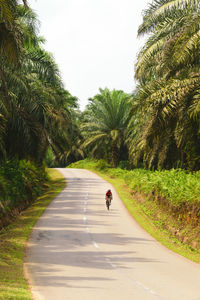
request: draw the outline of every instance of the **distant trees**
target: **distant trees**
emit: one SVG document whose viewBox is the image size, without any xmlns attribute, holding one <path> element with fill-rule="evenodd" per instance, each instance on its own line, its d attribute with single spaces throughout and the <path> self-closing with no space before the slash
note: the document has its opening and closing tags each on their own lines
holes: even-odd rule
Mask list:
<svg viewBox="0 0 200 300">
<path fill-rule="evenodd" d="M 118 164 L 118 159 L 123 151 L 134 167 L 140 165 L 147 168 L 165 168 L 180 167 L 192 170 L 200 170 L 200 63 L 199 59 L 200 47 L 200 20 L 199 1 L 187 0 L 180 1 L 154 0 L 144 12 L 143 21 L 138 31 L 139 35 L 148 34 L 148 39 L 138 55 L 135 72 L 135 76 L 138 81 L 138 86 L 132 97 L 127 96 L 125 100 L 124 109 L 119 109 L 120 115 L 115 111 L 119 104 L 116 94 L 111 96 L 112 92 L 105 90 L 93 98 L 85 112 L 86 121 L 83 125 L 84 146 L 93 156 L 112 160 L 113 167 Z M 120 150 L 122 145 L 126 147 L 125 151 Z M 115 122 L 113 126 L 111 120 Z"/>
<path fill-rule="evenodd" d="M 84 141 L 81 130 L 81 112 L 76 109 L 72 109 L 70 113 L 70 123 L 66 130 L 67 137 L 64 151 L 60 151 L 55 159 L 55 165 L 59 165 L 60 167 L 64 167 L 69 164 L 75 162 L 84 158 L 85 156 L 85 152 L 82 146 L 82 145 Z"/>
</svg>

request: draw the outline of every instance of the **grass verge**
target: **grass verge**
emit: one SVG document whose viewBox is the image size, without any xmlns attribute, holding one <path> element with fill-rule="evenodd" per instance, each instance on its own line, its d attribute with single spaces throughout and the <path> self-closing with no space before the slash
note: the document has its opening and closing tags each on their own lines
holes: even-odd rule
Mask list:
<svg viewBox="0 0 200 300">
<path fill-rule="evenodd" d="M 49 185 L 47 191 L 41 196 L 26 210 L 22 212 L 20 216 L 18 216 L 14 222 L 5 229 L 1 231 L 0 236 L 0 299 L 7 300 L 13 299 L 18 300 L 27 300 L 32 299 L 30 290 L 28 286 L 27 281 L 24 276 L 23 263 L 25 252 L 25 246 L 28 239 L 30 235 L 32 228 L 47 206 L 65 186 L 65 182 L 63 177 L 57 170 L 51 169 L 47 169 L 50 177 Z"/>
<path fill-rule="evenodd" d="M 200 263 L 200 251 L 192 248 L 188 245 L 182 243 L 168 231 L 162 227 L 161 221 L 154 219 L 153 211 L 160 215 L 160 219 L 165 218 L 170 216 L 166 216 L 166 212 L 154 203 L 146 201 L 137 201 L 132 189 L 128 186 L 124 179 L 119 176 L 115 177 L 113 174 L 109 174 L 109 169 L 104 169 L 100 170 L 98 167 L 98 164 L 88 160 L 77 162 L 68 167 L 78 168 L 82 168 L 87 169 L 92 171 L 103 178 L 109 182 L 114 186 L 125 206 L 129 212 L 140 225 L 143 228 L 149 233 L 157 240 L 169 249 L 195 262 Z"/>
</svg>

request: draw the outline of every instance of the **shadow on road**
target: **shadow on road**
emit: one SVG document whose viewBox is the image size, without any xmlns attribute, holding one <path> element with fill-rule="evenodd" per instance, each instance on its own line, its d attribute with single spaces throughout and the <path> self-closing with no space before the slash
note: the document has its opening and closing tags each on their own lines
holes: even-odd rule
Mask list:
<svg viewBox="0 0 200 300">
<path fill-rule="evenodd" d="M 60 286 L 75 287 L 68 282 L 72 282 L 87 281 L 85 288 L 89 288 L 88 281 L 102 281 L 109 280 L 106 275 L 106 270 L 114 269 L 112 265 L 108 263 L 108 260 L 117 266 L 115 268 L 128 269 L 130 263 L 141 263 L 160 262 L 150 258 L 139 257 L 137 253 L 133 251 L 126 251 L 126 246 L 131 245 L 133 249 L 135 244 L 143 244 L 147 247 L 154 240 L 141 238 L 113 232 L 110 223 L 107 221 L 108 217 L 108 212 L 105 207 L 104 193 L 105 183 L 102 179 L 74 178 L 67 178 L 67 187 L 63 191 L 51 204 L 44 213 L 43 217 L 36 225 L 34 229 L 34 237 L 30 244 L 28 251 L 28 261 L 31 265 L 31 272 L 35 275 L 34 279 L 37 285 L 56 286 Z M 87 269 L 93 269 L 105 270 L 105 277 L 91 277 L 87 276 Z M 77 276 L 60 276 L 58 272 L 69 267 L 77 268 Z M 119 216 L 119 212 L 116 208 L 109 211 L 109 219 L 115 220 Z M 86 227 L 89 229 L 98 228 L 98 232 L 86 231 Z M 93 241 L 99 245 L 98 250 L 92 245 Z M 83 216 L 87 216 L 87 223 L 83 221 Z M 84 277 L 79 275 L 79 272 L 84 273 Z M 96 194 L 93 188 L 98 187 Z M 108 248 L 113 245 L 112 250 Z M 101 248 L 107 249 L 105 252 Z"/>
</svg>

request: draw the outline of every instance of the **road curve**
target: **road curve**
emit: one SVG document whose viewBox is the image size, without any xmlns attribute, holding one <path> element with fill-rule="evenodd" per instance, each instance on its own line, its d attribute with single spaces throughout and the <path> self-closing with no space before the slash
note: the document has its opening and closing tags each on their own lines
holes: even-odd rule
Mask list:
<svg viewBox="0 0 200 300">
<path fill-rule="evenodd" d="M 25 267 L 32 289 L 34 299 L 41 300 L 123 300 L 200 300 L 200 265 L 193 263 L 163 247 L 142 229 L 137 224 L 127 212 L 113 187 L 101 178 L 89 171 L 76 169 L 58 169 L 65 177 L 67 181 L 67 186 L 48 207 L 35 226 L 28 244 Z M 110 211 L 106 210 L 104 198 L 105 191 L 109 188 L 113 190 L 114 198 Z"/>
</svg>

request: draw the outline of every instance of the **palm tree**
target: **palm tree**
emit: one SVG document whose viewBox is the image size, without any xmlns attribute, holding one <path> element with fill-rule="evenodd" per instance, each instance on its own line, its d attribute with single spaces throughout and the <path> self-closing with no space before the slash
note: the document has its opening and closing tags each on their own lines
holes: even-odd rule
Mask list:
<svg viewBox="0 0 200 300">
<path fill-rule="evenodd" d="M 12 1 L 7 4 L 16 4 L 16 6 L 11 7 L 11 12 L 15 9 L 14 18 L 14 25 L 8 20 L 8 28 L 10 25 L 14 37 L 17 31 L 14 30 L 16 21 L 16 27 L 21 34 L 22 50 L 17 57 L 17 61 L 7 59 L 8 51 L 5 47 L 2 51 L 6 53 L 1 58 L 1 63 L 0 72 L 3 71 L 0 75 L 1 82 L 0 113 L 0 149 L 1 159 L 9 158 L 26 159 L 31 159 L 40 164 L 44 158 L 49 145 L 58 151 L 64 151 L 67 138 L 67 132 L 66 128 L 69 126 L 70 118 L 70 113 L 69 108 L 77 100 L 64 90 L 57 65 L 56 65 L 52 56 L 41 48 L 41 38 L 36 35 L 36 26 L 37 21 L 35 15 L 29 8 L 21 6 L 17 6 L 17 3 Z"/>
<path fill-rule="evenodd" d="M 127 94 L 122 91 L 116 90 L 110 91 L 106 88 L 107 89 L 100 89 L 100 93 L 96 95 L 93 99 L 90 99 L 90 102 L 86 109 L 84 113 L 84 120 L 82 127 L 82 132 L 85 140 L 83 144 L 84 148 L 88 149 L 89 153 L 96 157 L 103 158 L 111 159 L 113 167 L 117 166 L 121 154 L 120 151 L 125 144 L 125 138 L 126 130 L 129 119 L 129 114 L 130 102 L 131 96 Z"/>
<path fill-rule="evenodd" d="M 56 159 L 57 165 L 62 166 L 66 166 L 72 163 L 82 159 L 85 157 L 85 153 L 83 147 L 82 148 L 83 141 L 83 137 L 80 129 L 81 119 L 81 112 L 77 109 L 71 108 L 70 111 L 70 123 L 68 127 L 67 129 L 66 127 L 67 137 L 64 151 L 61 151 L 57 153 Z"/>
<path fill-rule="evenodd" d="M 1 58 L 10 62 L 17 64 L 19 61 L 19 51 L 22 50 L 22 39 L 20 27 L 18 23 L 18 2 L 14 0 L 2 0 L 0 4 L 1 15 L 0 18 L 0 48 Z"/>
<path fill-rule="evenodd" d="M 150 34 L 149 38 L 138 56 L 138 60 L 136 66 L 136 77 L 139 81 L 140 85 L 137 97 L 138 110 L 143 117 L 140 121 L 140 127 L 141 133 L 139 137 L 132 142 L 131 149 L 132 153 L 137 153 L 136 157 L 142 157 L 150 168 L 152 165 L 161 167 L 167 164 L 171 167 L 179 160 L 183 166 L 185 162 L 189 168 L 194 169 L 198 168 L 200 151 L 199 150 L 199 142 L 200 138 L 199 133 L 199 87 L 200 83 L 199 68 L 200 25 L 199 10 L 199 1 L 177 1 L 155 0 L 144 13 L 143 22 L 139 29 L 139 34 Z"/>
</svg>

